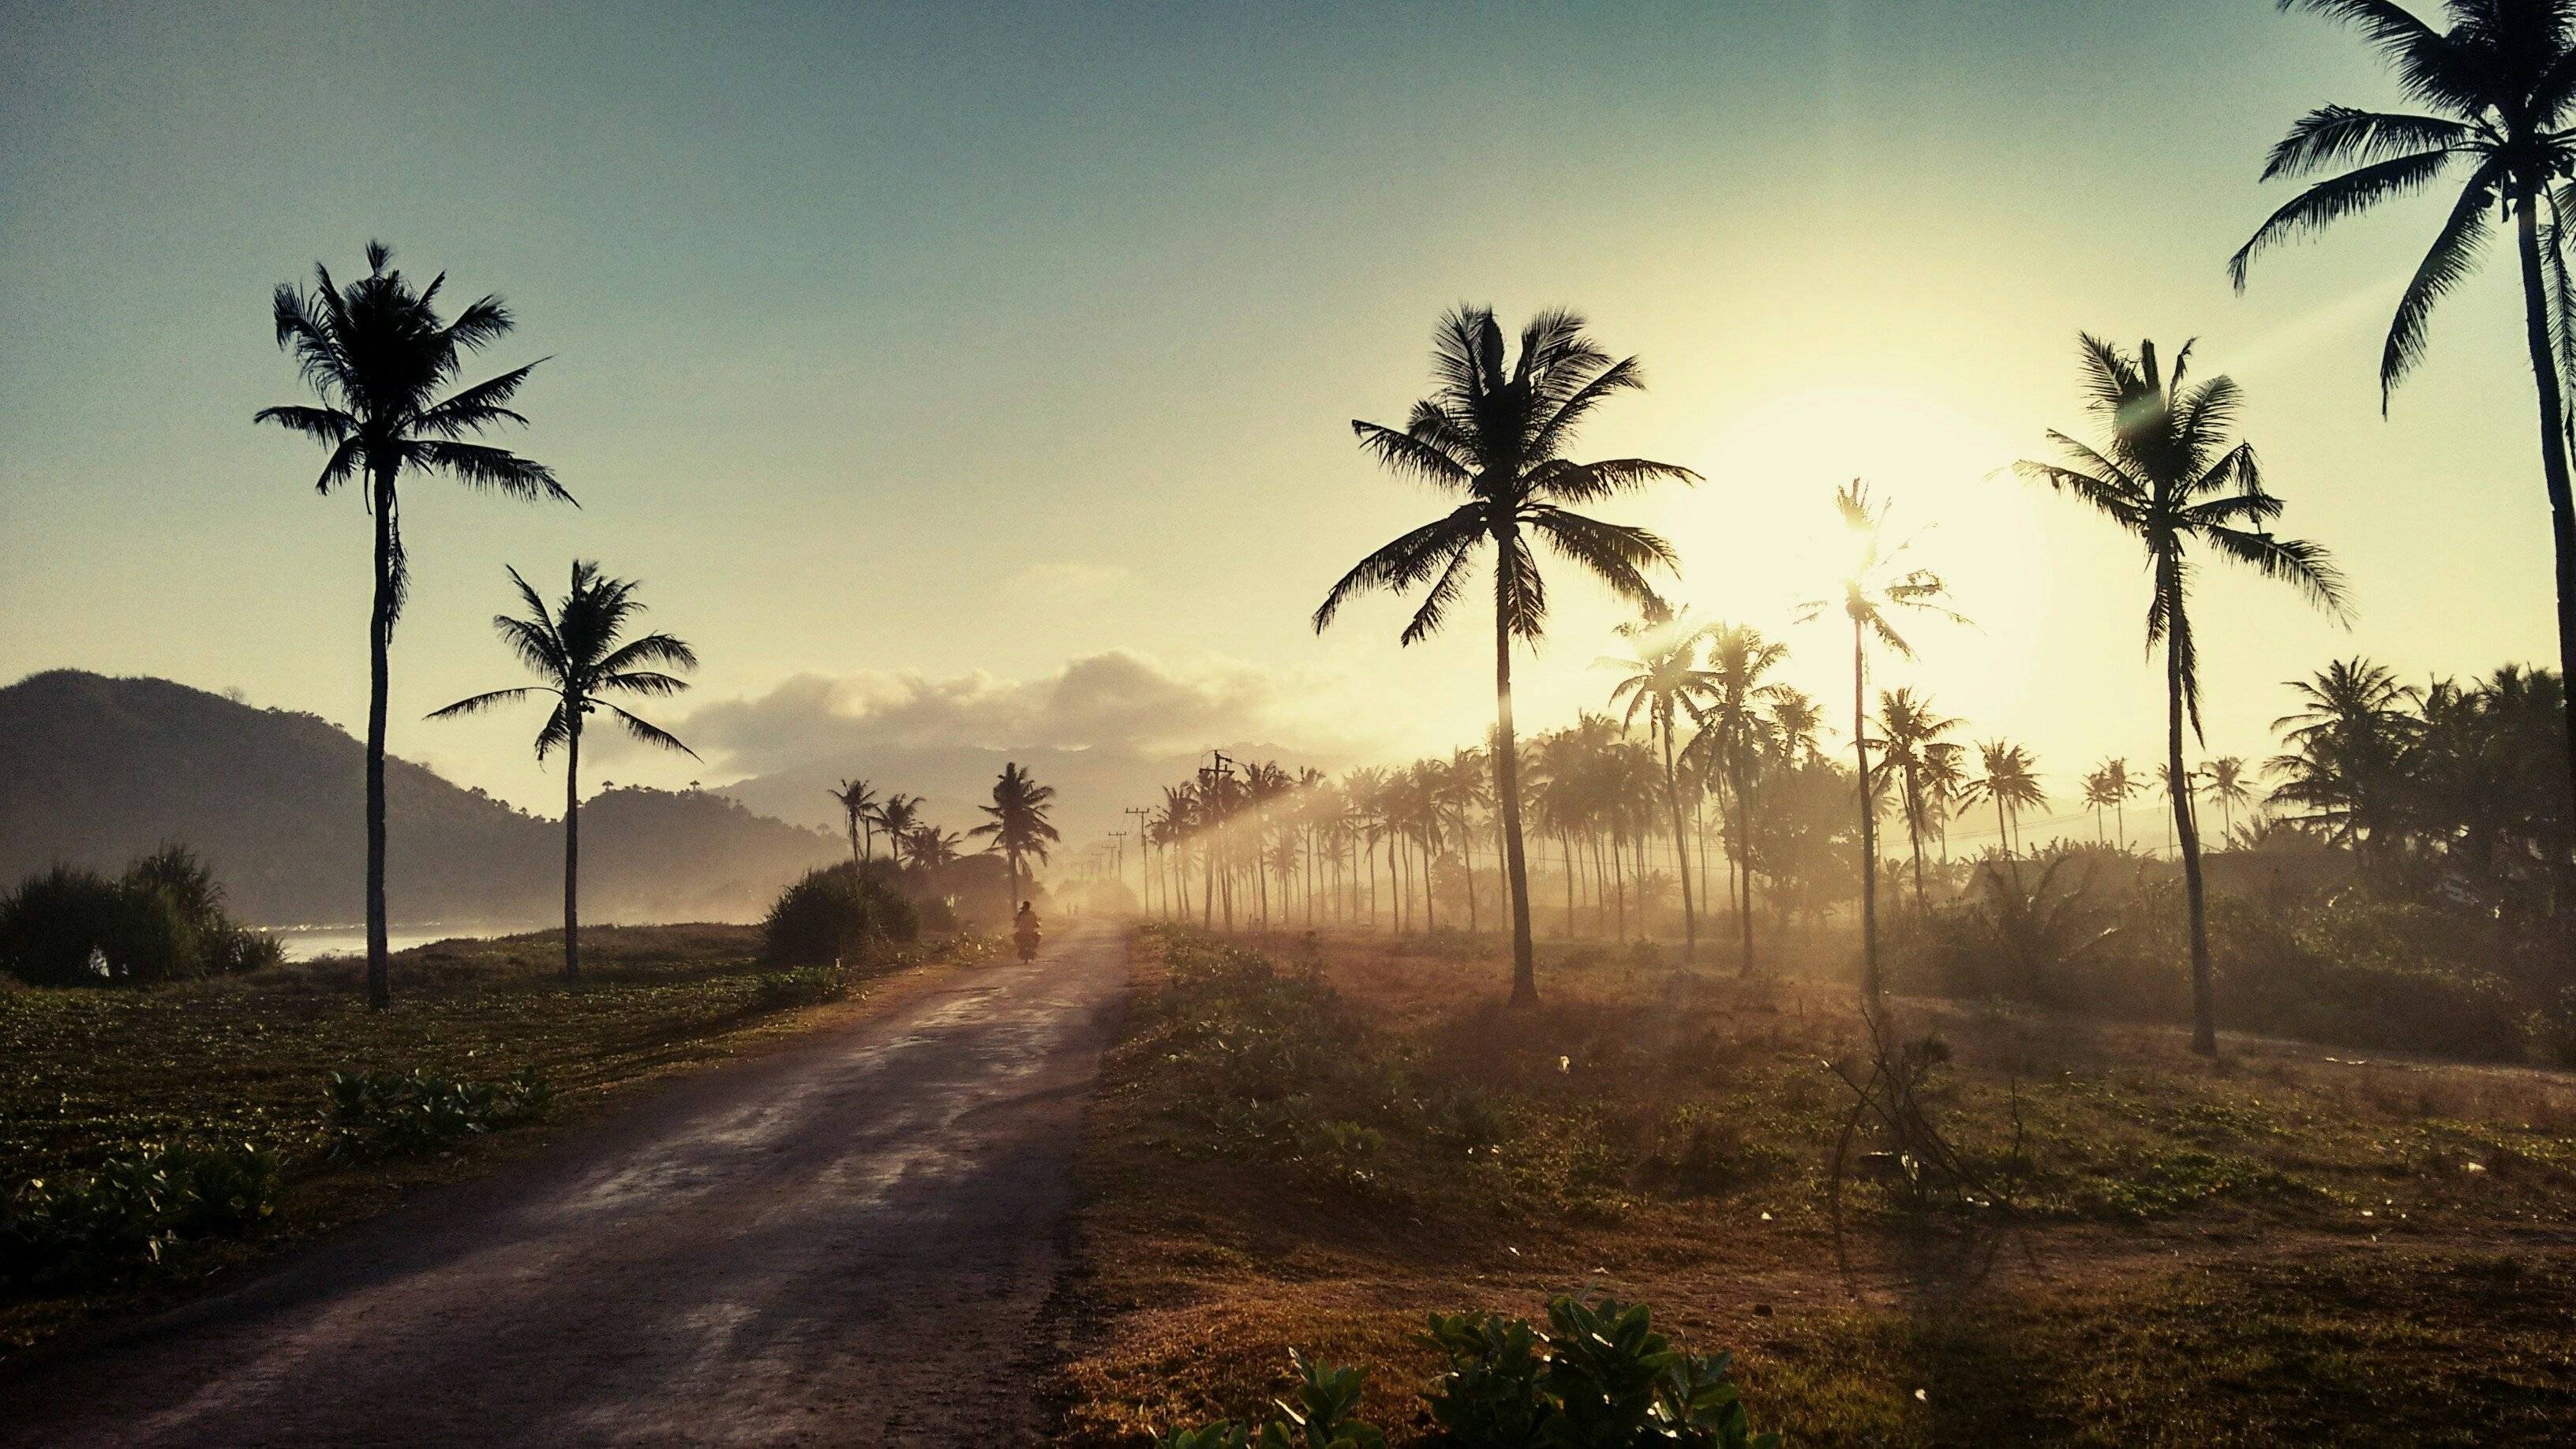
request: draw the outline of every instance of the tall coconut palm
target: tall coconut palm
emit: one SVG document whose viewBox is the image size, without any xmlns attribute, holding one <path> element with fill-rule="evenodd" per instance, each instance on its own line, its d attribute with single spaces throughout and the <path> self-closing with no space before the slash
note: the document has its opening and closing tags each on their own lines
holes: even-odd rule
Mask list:
<svg viewBox="0 0 2576 1449">
<path fill-rule="evenodd" d="M 1630 672 L 1611 690 L 1610 704 L 1628 703 L 1623 723 L 1632 725 L 1641 708 L 1649 712 L 1649 732 L 1660 738 L 1666 801 L 1675 850 L 1685 922 L 1684 963 L 1696 961 L 1695 901 L 1683 826 L 1680 773 L 1677 769 L 1675 741 L 1678 715 L 1688 714 L 1695 724 L 1705 724 L 1704 702 L 1719 692 L 1718 676 L 1698 666 L 1707 631 L 1659 604 L 1648 607 L 1641 620 L 1618 626 L 1619 635 L 1634 642 L 1638 657 L 1605 659 L 1601 662 Z"/>
<path fill-rule="evenodd" d="M 2149 566 L 2151 595 L 2145 631 L 2148 650 L 2163 646 L 2166 661 L 2168 794 L 2184 870 L 2192 959 L 2195 1051 L 2214 1056 L 2217 1049 L 2199 846 L 2183 755 L 2185 723 L 2200 736 L 2197 654 L 2188 612 L 2191 544 L 2289 585 L 2338 618 L 2345 614 L 2340 575 L 2320 545 L 2275 537 L 2267 527 L 2285 508 L 2281 500 L 2266 491 L 2252 445 L 2228 438 L 2241 406 L 2241 393 L 2225 375 L 2187 386 L 2188 344 L 2176 355 L 2170 378 L 2161 373 L 2153 342 L 2143 342 L 2135 358 L 2089 334 L 2081 339 L 2083 377 L 2089 404 L 2106 425 L 2105 448 L 2098 450 L 2057 431 L 2048 434 L 2070 465 L 2020 461 L 2016 470 L 2092 507 L 2141 542 Z"/>
<path fill-rule="evenodd" d="M 2008 855 L 2013 853 L 2012 828 L 2020 812 L 2045 805 L 2047 797 L 2036 775 L 2034 762 L 2023 747 L 1998 739 L 1978 745 L 1980 773 L 1966 779 L 1960 796 L 1963 807 L 1989 801 L 1996 808 L 1999 832 L 1999 849 Z"/>
<path fill-rule="evenodd" d="M 2292 178 L 2352 167 L 2315 183 L 2273 213 L 2230 260 L 2230 275 L 2241 290 L 2253 257 L 2278 240 L 2319 230 L 2392 197 L 2417 192 L 2464 171 L 2447 217 L 2399 300 L 2379 365 L 2384 398 L 2424 357 L 2431 311 L 2473 270 L 2492 227 L 2511 219 L 2521 276 L 2527 358 L 2538 392 L 2541 455 L 2551 515 L 2561 676 L 2576 680 L 2576 496 L 2571 496 L 2566 371 L 2576 371 L 2576 287 L 2570 287 L 2566 227 L 2576 203 L 2576 0 L 2449 0 L 2442 30 L 2391 0 L 2278 0 L 2282 9 L 2309 10 L 2357 28 L 2392 68 L 2408 101 L 2434 114 L 2388 113 L 2337 105 L 2320 107 L 2298 120 L 2272 149 L 2263 178 Z M 2566 719 L 2566 772 L 2576 790 L 2576 711 Z"/>
<path fill-rule="evenodd" d="M 1882 989 L 1876 930 L 1876 882 L 1879 869 L 1876 841 L 1879 781 L 1871 766 L 1867 708 L 1868 643 L 1873 639 L 1902 658 L 1914 658 L 1913 647 L 1894 626 L 1894 616 L 1909 611 L 1964 622 L 1964 618 L 1945 604 L 1949 590 L 1936 572 L 1904 561 L 1911 541 L 1889 547 L 1884 537 L 1888 505 L 1872 503 L 1864 482 L 1857 478 L 1836 493 L 1836 507 L 1859 546 L 1853 568 L 1843 582 L 1841 607 L 1852 629 L 1853 690 L 1852 713 L 1859 799 L 1863 965 L 1862 990 L 1865 1009 L 1876 1011 Z M 1802 607 L 1802 618 L 1813 618 L 1833 601 L 1817 600 Z"/>
<path fill-rule="evenodd" d="M 1689 747 L 1704 775 L 1723 780 L 1733 819 L 1726 832 L 1742 898 L 1736 902 L 1741 950 L 1739 973 L 1749 976 L 1753 969 L 1751 890 L 1751 778 L 1772 725 L 1760 713 L 1766 706 L 1778 710 L 1803 699 L 1784 685 L 1764 679 L 1787 655 L 1786 645 L 1768 640 L 1754 627 L 1717 624 L 1709 627 L 1706 666 L 1711 691 L 1699 731 Z M 1815 721 L 1807 721 L 1807 741 L 1812 744 Z"/>
<path fill-rule="evenodd" d="M 2097 832 L 2097 844 L 2105 841 L 2103 811 L 2111 806 L 2116 799 L 2105 771 L 2098 769 L 2085 776 L 2082 783 L 2082 802 L 2096 814 Z"/>
<path fill-rule="evenodd" d="M 1878 721 L 1885 747 L 1885 764 L 1898 770 L 1902 805 L 1906 821 L 1918 909 L 1927 902 L 1921 838 L 1933 803 L 1927 792 L 1926 767 L 1942 737 L 1966 721 L 1941 715 L 1928 698 L 1916 695 L 1909 687 L 1891 691 L 1882 691 Z"/>
<path fill-rule="evenodd" d="M 1320 633 L 1348 600 L 1364 592 L 1430 586 L 1400 638 L 1406 646 L 1435 632 L 1468 584 L 1478 553 L 1490 545 L 1494 558 L 1496 694 L 1495 795 L 1503 815 L 1506 875 L 1513 922 L 1513 1003 L 1534 1004 L 1536 995 L 1511 686 L 1512 642 L 1533 643 L 1544 633 L 1547 600 L 1533 540 L 1539 540 L 1634 604 L 1655 598 L 1646 571 L 1675 568 L 1677 558 L 1665 540 L 1643 529 L 1605 522 L 1571 510 L 1661 481 L 1697 482 L 1698 474 L 1677 465 L 1634 458 L 1579 464 L 1561 455 L 1582 423 L 1605 398 L 1643 386 L 1635 358 L 1613 360 L 1584 334 L 1582 318 L 1564 311 L 1543 312 L 1523 330 L 1517 360 L 1507 358 L 1504 336 L 1490 308 L 1460 307 L 1446 316 L 1434 333 L 1435 395 L 1417 402 L 1402 430 L 1354 419 L 1361 446 L 1393 473 L 1428 483 L 1463 500 L 1451 512 L 1378 548 L 1333 586 L 1311 620 Z"/>
<path fill-rule="evenodd" d="M 390 1007 L 385 867 L 386 849 L 385 767 L 390 642 L 407 593 L 407 557 L 400 527 L 399 486 L 406 473 L 443 473 L 470 487 L 525 499 L 573 500 L 545 466 L 500 448 L 465 440 L 501 423 L 526 424 L 508 405 L 537 362 L 451 392 L 466 356 L 506 336 L 514 320 L 499 297 L 486 295 L 445 320 L 434 307 L 444 273 L 417 290 L 391 263 L 391 248 L 368 244 L 369 275 L 342 286 L 317 262 L 313 292 L 280 283 L 272 307 L 277 345 L 295 354 L 303 380 L 320 403 L 263 408 L 253 419 L 305 435 L 330 451 L 315 486 L 325 496 L 352 479 L 361 482 L 374 523 L 366 777 L 368 996 L 372 1009 Z"/>
<path fill-rule="evenodd" d="M 2270 799 L 2299 807 L 2298 823 L 2320 829 L 2326 838 L 2368 856 L 2377 854 L 2403 831 L 2396 803 L 2408 792 L 2394 787 L 2406 774 L 2408 749 L 2421 729 L 2422 693 L 2401 683 L 2388 668 L 2359 656 L 2335 661 L 2309 679 L 2288 681 L 2300 707 L 2272 723 L 2289 749 L 2270 760 L 2270 768 L 2283 782 L 2270 792 Z"/>
<path fill-rule="evenodd" d="M 1956 742 L 1936 741 L 1925 746 L 1917 770 L 1926 802 L 1926 813 L 1939 841 L 1945 871 L 1948 864 L 1947 829 L 1967 780 L 1964 763 L 1965 747 Z"/>
<path fill-rule="evenodd" d="M 621 642 L 627 624 L 646 607 L 634 598 L 636 583 L 604 576 L 593 561 L 574 562 L 567 594 L 552 609 L 515 569 L 507 570 L 527 609 L 525 616 L 496 615 L 493 625 L 518 658 L 543 683 L 488 692 L 461 700 L 429 715 L 432 719 L 471 714 L 532 695 L 551 696 L 556 703 L 534 743 L 540 761 L 559 745 L 565 752 L 564 974 L 567 982 L 578 978 L 579 758 L 586 717 L 602 709 L 612 714 L 631 736 L 648 744 L 696 756 L 683 742 L 606 698 L 610 695 L 664 697 L 689 687 L 664 669 L 693 669 L 698 661 L 688 644 L 659 631 Z"/>
<path fill-rule="evenodd" d="M 828 788 L 826 793 L 842 807 L 845 816 L 854 865 L 863 865 L 872 855 L 876 798 L 870 784 L 863 779 L 843 778 L 836 787 Z"/>
<path fill-rule="evenodd" d="M 1008 892 L 1006 911 L 1015 909 L 1020 900 L 1021 862 L 1029 857 L 1045 863 L 1051 844 L 1060 843 L 1060 835 L 1049 819 L 1054 788 L 1040 785 L 1014 762 L 1007 762 L 992 791 L 992 804 L 978 807 L 989 819 L 967 832 L 972 836 L 990 839 L 990 848 L 1005 855 Z"/>
</svg>

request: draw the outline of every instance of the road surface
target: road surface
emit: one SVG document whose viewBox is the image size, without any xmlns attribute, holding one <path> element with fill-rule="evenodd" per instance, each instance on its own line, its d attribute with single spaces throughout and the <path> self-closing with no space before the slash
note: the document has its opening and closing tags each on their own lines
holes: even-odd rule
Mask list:
<svg viewBox="0 0 2576 1449">
<path fill-rule="evenodd" d="M 681 1083 L 496 1176 L 436 1191 L 106 1349 L 0 1379 L 0 1442 L 73 1445 L 818 1443 L 1010 1446 L 1042 1434 L 1036 1394 L 1048 1354 L 1039 1318 L 1062 1267 L 1080 1117 L 1125 968 L 1121 936 L 1094 926 L 1062 937 L 1035 961 L 969 968 L 881 1016 Z"/>
</svg>

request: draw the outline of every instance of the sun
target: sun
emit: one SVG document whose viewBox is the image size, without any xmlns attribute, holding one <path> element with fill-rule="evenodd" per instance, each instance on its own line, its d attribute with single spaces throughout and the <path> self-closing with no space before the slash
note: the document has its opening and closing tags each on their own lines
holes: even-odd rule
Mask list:
<svg viewBox="0 0 2576 1449">
<path fill-rule="evenodd" d="M 1723 418 L 1691 462 L 1708 480 L 1696 489 L 1666 491 L 1652 522 L 1681 551 L 1685 572 L 1677 593 L 1700 617 L 1747 622 L 1792 640 L 1803 659 L 1798 682 L 1810 689 L 1838 677 L 1848 693 L 1847 657 L 1836 661 L 1810 629 L 1788 635 L 1800 601 L 1834 595 L 1853 565 L 1854 545 L 1833 504 L 1836 490 L 1858 477 L 1892 507 L 1889 540 L 1907 546 L 1906 558 L 1940 573 L 1976 629 L 1929 624 L 1911 632 L 1923 658 L 1910 671 L 1963 704 L 2007 708 L 2028 686 L 2027 647 L 2052 591 L 2052 560 L 2041 526 L 2043 496 L 2009 469 L 2034 448 L 1951 403 L 1919 391 L 1868 385 L 1831 385 L 1784 391 Z"/>
</svg>

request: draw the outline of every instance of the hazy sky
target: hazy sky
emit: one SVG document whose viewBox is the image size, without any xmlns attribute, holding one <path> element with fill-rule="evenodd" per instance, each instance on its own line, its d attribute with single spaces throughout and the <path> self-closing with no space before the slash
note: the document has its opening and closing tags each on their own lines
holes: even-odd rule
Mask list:
<svg viewBox="0 0 2576 1449">
<path fill-rule="evenodd" d="M 2180 344 L 2241 381 L 2288 531 L 2334 548 L 2360 604 L 2348 635 L 2276 587 L 2210 570 L 2200 605 L 2212 750 L 2267 755 L 2284 679 L 2359 649 L 2416 675 L 2552 658 L 2546 521 L 2513 274 L 2503 251 L 2440 314 L 2428 363 L 2382 421 L 2374 366 L 2387 312 L 2445 205 L 2418 199 L 2271 258 L 2239 299 L 2221 264 L 2284 192 L 2254 183 L 2265 146 L 2307 105 L 2394 99 L 2362 42 L 2261 0 L 1827 0 L 1655 6 L 698 6 L 6 4 L 0 61 L 0 681 L 53 665 L 166 676 L 355 724 L 363 718 L 368 525 L 354 496 L 316 499 L 311 445 L 248 420 L 298 391 L 267 324 L 268 290 L 324 261 L 347 277 L 372 236 L 461 296 L 501 291 L 522 320 L 488 370 L 551 355 L 521 401 L 535 427 L 502 440 L 554 465 L 583 508 L 519 506 L 422 479 L 406 495 L 416 585 L 396 653 L 394 750 L 542 809 L 560 790 L 527 756 L 534 716 L 425 724 L 427 709 L 517 678 L 489 628 L 511 563 L 553 587 L 576 553 L 643 581 L 656 621 L 701 646 L 699 687 L 710 765 L 609 759 L 611 779 L 726 779 L 730 720 L 874 710 L 905 737 L 1182 748 L 1237 735 L 1349 756 L 1460 743 L 1490 721 L 1490 633 L 1477 624 L 1399 651 L 1402 606 L 1381 600 L 1315 639 L 1306 616 L 1342 568 L 1441 504 L 1359 458 L 1347 419 L 1397 420 L 1425 386 L 1429 328 L 1456 301 L 1581 309 L 1610 349 L 1641 356 L 1651 389 L 1603 410 L 1576 456 L 1643 454 L 1699 467 L 1707 485 L 1602 511 L 1665 529 L 1687 558 L 1679 598 L 1789 639 L 1796 681 L 1847 710 L 1847 659 L 1833 625 L 1791 626 L 1794 603 L 1832 586 L 1831 487 L 1869 475 L 1981 628 L 1923 627 L 1921 662 L 1884 675 L 2035 749 L 2056 794 L 2106 751 L 2157 757 L 2162 704 L 2140 644 L 2146 580 L 2109 526 L 1989 469 L 2079 429 L 2075 332 Z M 1523 668 L 1523 723 L 1543 728 L 1600 699 L 1614 609 L 1567 582 L 1547 647 Z"/>
</svg>

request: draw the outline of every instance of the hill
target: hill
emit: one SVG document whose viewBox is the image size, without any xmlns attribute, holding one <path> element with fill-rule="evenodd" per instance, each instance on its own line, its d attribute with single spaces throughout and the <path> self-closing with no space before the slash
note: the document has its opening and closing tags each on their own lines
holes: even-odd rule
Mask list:
<svg viewBox="0 0 2576 1449">
<path fill-rule="evenodd" d="M 33 675 L 0 691 L 0 881 L 15 881 L 58 860 L 109 870 L 168 839 L 190 843 L 212 862 L 238 916 L 266 925 L 345 923 L 363 918 L 364 746 L 320 716 L 250 706 L 170 681 L 63 670 Z M 838 854 L 837 837 L 757 815 L 734 802 L 700 792 L 608 790 L 584 806 L 584 914 L 598 920 L 752 919 L 792 875 Z M 396 922 L 469 925 L 543 922 L 560 910 L 560 835 L 556 825 L 397 758 L 388 760 L 389 893 Z"/>
</svg>

